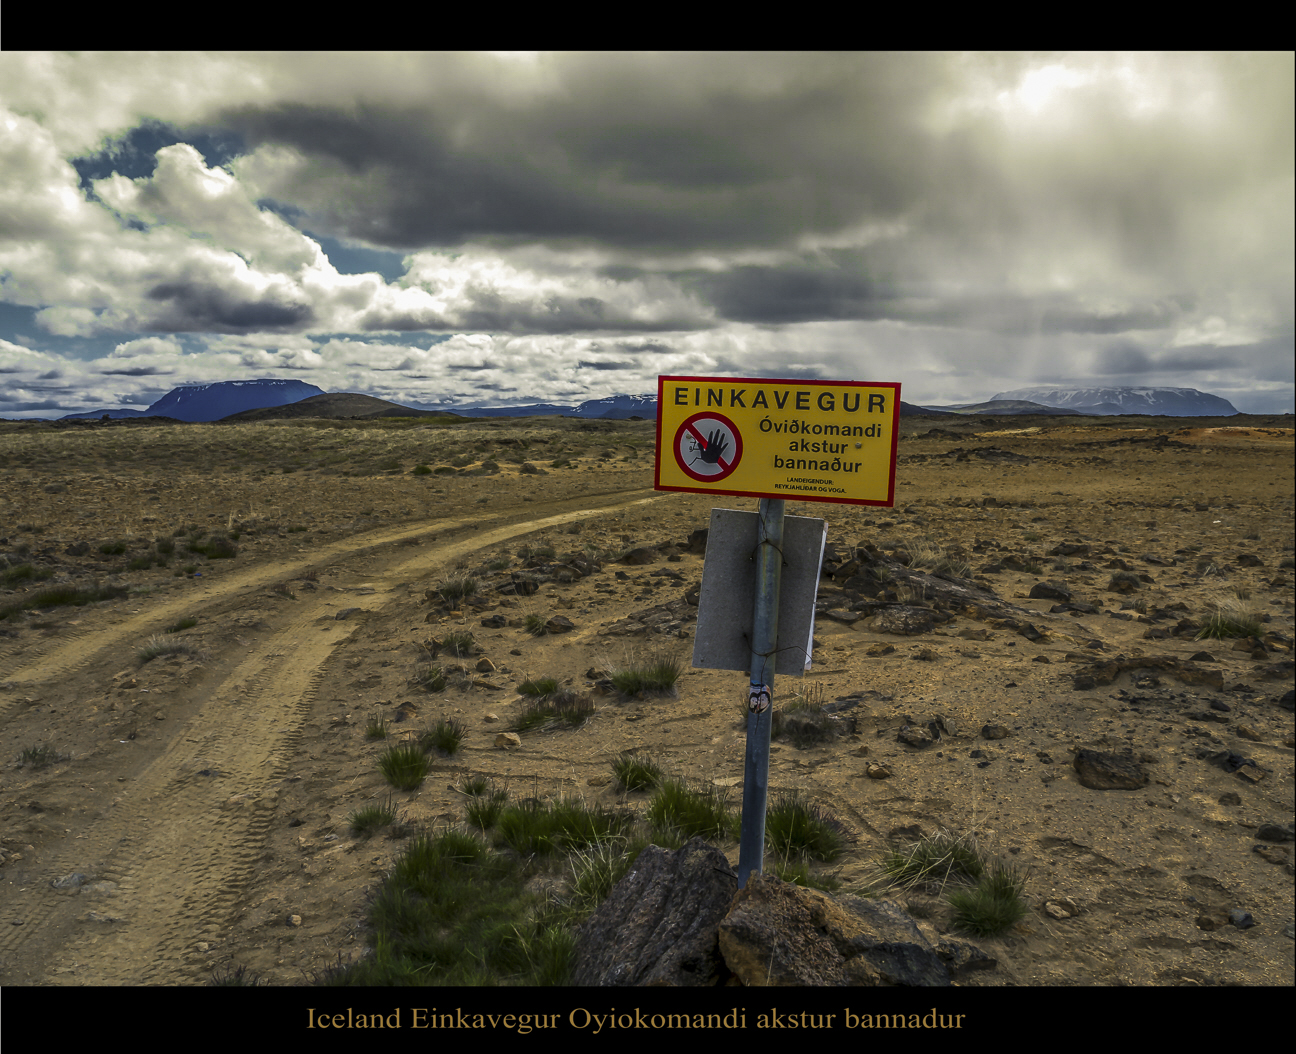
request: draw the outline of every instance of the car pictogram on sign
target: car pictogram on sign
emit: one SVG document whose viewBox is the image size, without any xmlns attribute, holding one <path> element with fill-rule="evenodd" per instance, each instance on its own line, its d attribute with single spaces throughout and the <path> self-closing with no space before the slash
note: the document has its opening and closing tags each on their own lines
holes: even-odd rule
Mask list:
<svg viewBox="0 0 1296 1054">
<path fill-rule="evenodd" d="M 737 468 L 742 456 L 742 438 L 737 428 L 730 419 L 718 413 L 708 411 L 691 415 L 680 426 L 675 436 L 674 453 L 678 467 L 692 479 L 704 482 L 716 482 L 728 476 Z"/>
</svg>

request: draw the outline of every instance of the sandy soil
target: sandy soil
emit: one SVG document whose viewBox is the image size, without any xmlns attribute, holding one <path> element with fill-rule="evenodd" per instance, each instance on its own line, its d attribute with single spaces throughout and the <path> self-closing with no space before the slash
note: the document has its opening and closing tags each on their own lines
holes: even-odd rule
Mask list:
<svg viewBox="0 0 1296 1054">
<path fill-rule="evenodd" d="M 665 652 L 689 662 L 693 622 L 663 635 L 628 617 L 680 598 L 701 580 L 704 559 L 681 546 L 715 507 L 754 509 L 755 500 L 652 492 L 650 421 L 614 437 L 630 454 L 573 453 L 573 467 L 526 475 L 513 463 L 491 476 L 333 475 L 312 468 L 284 476 L 145 459 L 90 465 L 66 454 L 130 440 L 109 427 L 71 439 L 14 431 L 0 434 L 0 552 L 52 569 L 57 580 L 121 582 L 134 590 L 116 601 L 22 613 L 0 623 L 0 983 L 11 985 L 199 984 L 239 964 L 272 984 L 300 984 L 331 963 L 365 952 L 365 902 L 402 846 L 400 837 L 353 837 L 346 818 L 361 805 L 392 800 L 406 828 L 463 821 L 463 776 L 480 772 L 522 794 L 572 793 L 642 811 L 646 796 L 618 794 L 609 764 L 624 749 L 651 751 L 671 775 L 741 785 L 743 674 L 687 669 L 674 697 L 625 700 L 604 692 L 594 719 L 577 730 L 524 733 L 520 749 L 495 746 L 518 709 L 517 683 L 547 675 L 596 692 L 599 670 Z M 968 983 L 1002 985 L 1293 983 L 1293 843 L 1261 839 L 1262 824 L 1290 828 L 1293 814 L 1293 714 L 1278 702 L 1293 686 L 1293 436 L 1289 418 L 1230 424 L 1143 419 L 906 420 L 894 510 L 789 502 L 788 513 L 826 518 L 830 545 L 895 547 L 924 539 L 969 562 L 976 581 L 1028 613 L 1040 640 L 964 614 L 919 637 L 896 636 L 819 617 L 809 690 L 852 702 L 853 734 L 822 747 L 772 746 L 771 789 L 796 789 L 831 809 L 850 833 L 851 850 L 835 870 L 847 889 L 869 880 L 889 839 L 942 829 L 969 835 L 1030 869 L 1031 916 L 1005 937 L 981 942 L 1000 965 Z M 191 523 L 241 530 L 235 560 L 195 560 L 200 575 L 176 577 L 174 567 L 127 570 L 126 555 L 100 554 L 103 539 L 168 533 Z M 438 761 L 418 792 L 391 791 L 375 766 L 387 742 L 366 739 L 369 722 L 385 718 L 393 735 L 422 730 L 447 715 L 469 728 L 461 753 Z M 523 547 L 578 551 L 661 546 L 652 565 L 614 564 L 572 583 L 546 581 L 534 596 L 504 597 L 493 589 L 524 568 Z M 1189 657 L 1206 650 L 1224 688 L 1135 673 L 1079 691 L 1072 676 L 1095 656 Z M 430 641 L 454 629 L 471 630 L 495 670 L 468 670 L 438 694 L 409 683 Z M 1204 620 L 1219 599 L 1240 597 L 1265 620 L 1259 645 L 1173 635 L 1178 619 Z M 1134 754 L 1152 776 L 1141 790 L 1094 790 L 1080 784 L 1072 759 L 1080 747 Z M 454 612 L 425 598 L 439 582 L 480 572 L 484 607 Z M 200 653 L 137 661 L 138 648 L 186 615 L 198 623 L 180 634 Z M 519 625 L 484 628 L 482 618 L 540 613 L 571 618 L 573 631 L 533 638 Z M 1027 597 L 1040 581 L 1062 582 L 1098 613 L 1049 613 L 1057 601 Z M 939 717 L 952 732 L 924 750 L 897 741 L 899 730 Z M 1120 568 L 1145 578 L 1133 595 L 1107 589 Z M 1211 762 L 1222 751 L 1255 761 L 1242 776 Z M 930 899 L 923 926 L 947 930 L 945 908 Z M 23 753 L 43 745 L 59 755 L 39 768 Z M 841 604 L 840 584 L 824 579 L 824 606 Z M 13 583 L 1 602 L 51 583 Z M 1088 554 L 1053 555 L 1059 543 L 1089 544 Z M 42 461 L 39 444 L 58 440 L 60 457 Z M 775 701 L 802 682 L 780 677 Z M 982 727 L 998 724 L 1009 736 L 986 740 Z"/>
</svg>

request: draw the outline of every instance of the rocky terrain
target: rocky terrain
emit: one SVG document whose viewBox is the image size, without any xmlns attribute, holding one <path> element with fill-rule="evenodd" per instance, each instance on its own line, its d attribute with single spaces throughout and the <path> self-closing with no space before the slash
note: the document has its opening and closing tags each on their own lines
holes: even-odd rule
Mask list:
<svg viewBox="0 0 1296 1054">
<path fill-rule="evenodd" d="M 299 984 L 367 948 L 366 904 L 412 830 L 464 822 L 463 777 L 480 773 L 522 795 L 572 794 L 642 813 L 646 795 L 618 791 L 609 765 L 625 749 L 652 754 L 668 773 L 738 793 L 744 747 L 743 674 L 688 668 L 710 508 L 754 508 L 754 500 L 652 492 L 653 421 L 516 420 L 208 425 L 0 425 L 0 983 L 11 985 L 199 984 L 238 965 L 274 985 Z M 830 530 L 809 675 L 776 680 L 775 700 L 816 699 L 832 717 L 825 739 L 772 745 L 771 790 L 797 790 L 833 813 L 850 839 L 846 857 L 829 867 L 847 894 L 873 886 L 885 848 L 941 830 L 968 837 L 1028 871 L 1029 916 L 1004 936 L 977 941 L 995 965 L 959 980 L 971 986 L 1290 984 L 1293 973 L 1293 434 L 1291 418 L 903 418 L 895 509 L 789 502 L 787 513 L 826 518 Z M 418 791 L 393 791 L 375 767 L 387 743 L 365 734 L 378 721 L 395 737 L 453 716 L 468 728 L 461 752 L 438 760 Z M 550 676 L 595 699 L 597 711 L 582 727 L 504 736 L 520 709 L 519 683 Z M 666 654 L 686 666 L 673 695 L 624 698 L 608 686 L 608 670 Z M 424 691 L 415 675 L 448 632 L 471 632 L 477 646 L 441 691 Z M 933 944 L 953 932 L 938 895 L 912 889 L 899 896 Z M 386 834 L 354 836 L 347 818 L 360 806 L 391 800 L 401 821 Z M 1197 639 L 1221 610 L 1251 619 L 1247 638 Z M 55 584 L 105 592 L 82 607 L 33 602 Z M 444 604 L 436 587 L 465 575 L 480 583 L 467 602 Z M 158 639 L 189 647 L 143 659 Z M 543 616 L 548 632 L 528 632 L 527 616 Z"/>
</svg>

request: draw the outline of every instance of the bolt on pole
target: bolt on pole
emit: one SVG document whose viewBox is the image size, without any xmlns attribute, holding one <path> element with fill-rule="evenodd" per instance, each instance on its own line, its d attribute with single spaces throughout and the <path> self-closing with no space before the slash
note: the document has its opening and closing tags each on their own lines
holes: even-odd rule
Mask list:
<svg viewBox="0 0 1296 1054">
<path fill-rule="evenodd" d="M 754 615 L 751 658 L 738 883 L 742 888 L 752 873 L 762 871 L 776 656 L 785 504 L 784 500 L 762 498 L 759 504 L 757 547 L 757 584 Z"/>
</svg>

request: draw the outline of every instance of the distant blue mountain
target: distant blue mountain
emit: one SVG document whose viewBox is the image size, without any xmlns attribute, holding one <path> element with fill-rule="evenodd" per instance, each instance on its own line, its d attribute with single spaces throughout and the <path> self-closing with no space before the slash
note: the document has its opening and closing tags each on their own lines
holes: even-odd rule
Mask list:
<svg viewBox="0 0 1296 1054">
<path fill-rule="evenodd" d="M 59 420 L 98 420 L 106 417 L 112 419 L 136 418 L 150 415 L 148 410 L 143 411 L 125 408 L 105 409 L 70 414 L 62 416 Z"/>
<path fill-rule="evenodd" d="M 456 408 L 455 412 L 465 417 L 526 416 L 558 415 L 610 419 L 627 419 L 631 417 L 656 419 L 656 395 L 631 395 L 619 394 L 602 399 L 585 401 L 579 404 L 559 404 L 541 403 L 500 407 L 478 407 Z"/>
<path fill-rule="evenodd" d="M 294 379 L 261 379 L 245 381 L 229 381 L 175 388 L 149 407 L 147 416 L 165 416 L 188 422 L 211 422 L 247 410 L 291 404 L 324 393 L 319 387 Z"/>
<path fill-rule="evenodd" d="M 187 422 L 211 422 L 247 410 L 291 404 L 324 393 L 318 386 L 293 379 L 260 379 L 242 381 L 238 380 L 176 387 L 143 411 L 128 409 L 99 410 L 66 415 L 59 419 L 66 420 L 111 418 L 165 417 Z"/>
</svg>

